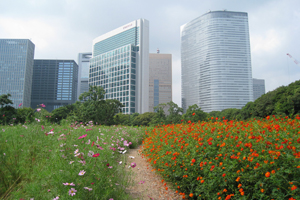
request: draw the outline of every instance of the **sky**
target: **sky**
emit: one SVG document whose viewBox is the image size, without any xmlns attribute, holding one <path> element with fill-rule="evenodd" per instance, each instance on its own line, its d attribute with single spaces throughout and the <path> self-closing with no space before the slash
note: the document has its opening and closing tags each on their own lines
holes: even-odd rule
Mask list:
<svg viewBox="0 0 300 200">
<path fill-rule="evenodd" d="M 294 59 L 300 61 L 300 0 L 188 0 L 184 1 L 180 0 L 94 0 L 15 0 L 11 1 L 0 0 L 0 39 L 30 39 L 35 45 L 35 59 L 71 59 L 77 61 L 78 53 L 91 52 L 93 39 L 137 19 L 143 18 L 148 20 L 150 25 L 149 36 L 150 53 L 155 53 L 158 47 L 161 53 L 172 54 L 172 77 L 173 101 L 181 107 L 181 75 L 180 40 L 180 26 L 210 11 L 222 10 L 248 12 L 252 70 L 252 77 L 265 80 L 266 92 L 271 91 L 281 86 L 285 86 L 300 79 L 300 64 L 295 64 Z M 293 58 L 287 57 L 288 52 Z"/>
</svg>

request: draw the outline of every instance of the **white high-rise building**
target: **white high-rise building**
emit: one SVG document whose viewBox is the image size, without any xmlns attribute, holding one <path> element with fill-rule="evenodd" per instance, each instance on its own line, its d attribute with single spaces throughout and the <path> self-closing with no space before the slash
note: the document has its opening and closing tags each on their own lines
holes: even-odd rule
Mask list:
<svg viewBox="0 0 300 200">
<path fill-rule="evenodd" d="M 89 85 L 93 85 L 102 86 L 106 92 L 105 99 L 117 99 L 125 106 L 123 109 L 123 113 L 129 114 L 134 112 L 141 113 L 148 112 L 149 108 L 149 22 L 144 19 L 138 19 L 105 34 L 100 36 L 93 40 L 93 53 L 91 61 L 90 59 Z"/>
<path fill-rule="evenodd" d="M 182 26 L 181 27 L 181 52 L 182 86 L 182 106 L 185 112 L 189 106 L 196 104 L 205 112 L 220 111 L 229 108 L 242 108 L 248 102 L 253 100 L 253 91 L 250 46 L 248 22 L 248 14 L 244 12 L 218 11 L 212 11 L 201 16 Z"/>
</svg>

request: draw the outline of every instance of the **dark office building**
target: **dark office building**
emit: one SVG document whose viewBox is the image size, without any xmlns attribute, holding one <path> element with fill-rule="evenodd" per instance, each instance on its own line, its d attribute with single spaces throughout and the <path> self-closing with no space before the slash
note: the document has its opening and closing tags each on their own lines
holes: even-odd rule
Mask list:
<svg viewBox="0 0 300 200">
<path fill-rule="evenodd" d="M 46 105 L 45 109 L 50 112 L 55 109 L 62 106 L 70 104 L 75 103 L 77 97 L 78 75 L 78 66 L 74 60 L 45 60 L 35 59 L 33 69 L 32 89 L 31 102 L 31 107 L 35 109 L 38 105 L 42 103 Z"/>
</svg>

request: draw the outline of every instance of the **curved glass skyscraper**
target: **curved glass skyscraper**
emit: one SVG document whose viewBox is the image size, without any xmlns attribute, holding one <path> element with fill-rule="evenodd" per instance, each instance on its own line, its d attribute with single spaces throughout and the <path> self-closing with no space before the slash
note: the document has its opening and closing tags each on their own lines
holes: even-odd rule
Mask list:
<svg viewBox="0 0 300 200">
<path fill-rule="evenodd" d="M 205 14 L 180 27 L 181 29 L 181 52 L 182 86 L 182 106 L 185 112 L 190 105 L 197 104 L 204 112 L 219 111 L 229 108 L 241 108 L 248 102 L 253 100 L 253 94 L 251 60 L 248 21 L 248 16 L 246 12 L 214 11 Z"/>
</svg>

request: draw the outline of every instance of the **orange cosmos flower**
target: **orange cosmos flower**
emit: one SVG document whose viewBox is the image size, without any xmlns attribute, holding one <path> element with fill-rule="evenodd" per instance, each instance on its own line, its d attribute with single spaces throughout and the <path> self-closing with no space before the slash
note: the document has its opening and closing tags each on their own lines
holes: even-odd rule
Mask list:
<svg viewBox="0 0 300 200">
<path fill-rule="evenodd" d="M 193 197 L 193 193 L 192 192 L 189 196 L 192 198 Z"/>
<path fill-rule="evenodd" d="M 201 183 L 204 183 L 204 180 L 201 180 Z"/>
<path fill-rule="evenodd" d="M 290 189 L 293 190 L 297 189 L 297 186 L 293 185 L 294 186 Z"/>
<path fill-rule="evenodd" d="M 272 170 L 271 173 L 274 174 L 275 172 L 275 170 Z"/>
<path fill-rule="evenodd" d="M 264 189 L 259 190 L 263 193 L 264 191 Z"/>
<path fill-rule="evenodd" d="M 194 159 L 192 159 L 192 163 L 195 163 L 197 161 Z"/>
<path fill-rule="evenodd" d="M 196 113 L 191 114 L 194 116 L 195 114 Z"/>
<path fill-rule="evenodd" d="M 267 172 L 265 175 L 267 178 L 270 177 L 270 172 Z"/>
<path fill-rule="evenodd" d="M 240 179 L 240 177 L 239 177 L 236 179 L 237 183 Z"/>
</svg>

